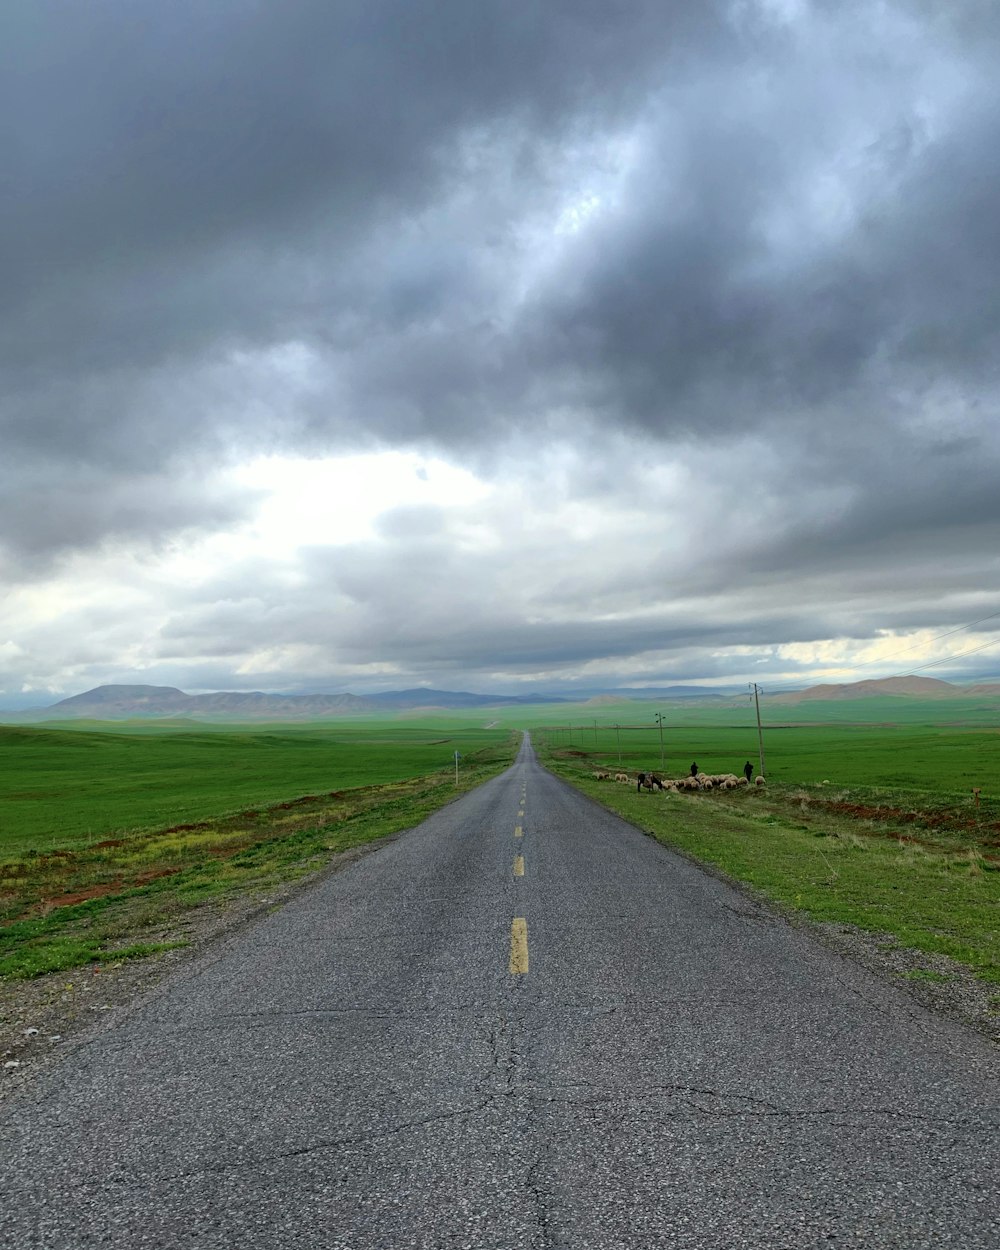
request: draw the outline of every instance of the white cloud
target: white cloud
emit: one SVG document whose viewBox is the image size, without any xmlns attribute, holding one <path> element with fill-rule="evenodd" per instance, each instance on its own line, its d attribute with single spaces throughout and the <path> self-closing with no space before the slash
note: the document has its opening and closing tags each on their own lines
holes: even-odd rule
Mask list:
<svg viewBox="0 0 1000 1250">
<path fill-rule="evenodd" d="M 260 492 L 261 499 L 255 514 L 238 537 L 237 546 L 245 542 L 248 550 L 271 558 L 289 556 L 303 546 L 351 544 L 373 538 L 377 532 L 379 517 L 395 509 L 421 505 L 445 509 L 464 507 L 488 497 L 491 489 L 470 471 L 442 460 L 399 451 L 385 451 L 359 455 L 307 459 L 287 456 L 265 456 L 230 472 L 235 484 Z"/>
</svg>

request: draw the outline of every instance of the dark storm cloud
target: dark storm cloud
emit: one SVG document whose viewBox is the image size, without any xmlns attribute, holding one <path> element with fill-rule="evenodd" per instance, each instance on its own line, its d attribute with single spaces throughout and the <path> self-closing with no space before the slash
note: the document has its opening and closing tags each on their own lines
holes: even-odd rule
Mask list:
<svg viewBox="0 0 1000 1250">
<path fill-rule="evenodd" d="M 892 428 L 885 393 L 893 384 L 922 389 L 933 378 L 960 377 L 975 398 L 984 384 L 994 408 L 1000 300 L 993 277 L 1000 265 L 1000 169 L 990 155 L 1000 143 L 1000 91 L 990 85 L 990 108 L 964 120 L 964 129 L 908 156 L 869 145 L 851 188 L 850 221 L 841 221 L 828 239 L 808 218 L 822 210 L 800 187 L 805 150 L 781 124 L 792 95 L 771 101 L 763 115 L 720 119 L 712 102 L 704 116 L 685 115 L 682 151 L 666 141 L 667 125 L 657 136 L 625 221 L 612 221 L 596 235 L 582 265 L 575 255 L 572 274 L 544 309 L 564 364 L 572 363 L 592 384 L 594 398 L 649 431 L 722 430 L 776 416 L 804 426 L 832 400 L 839 400 L 841 426 L 865 425 L 875 416 Z M 766 240 L 774 217 L 788 211 L 786 245 Z"/>
<path fill-rule="evenodd" d="M 523 481 L 522 510 L 539 528 L 530 536 L 499 508 L 479 520 L 511 544 L 474 564 L 462 555 L 468 538 L 427 509 L 385 516 L 373 546 L 307 557 L 301 593 L 259 557 L 172 597 L 157 636 L 163 665 L 193 654 L 219 661 L 276 646 L 318 650 L 332 637 L 350 664 L 375 656 L 404 670 L 572 669 L 670 648 L 700 673 L 725 673 L 724 648 L 957 623 L 997 590 L 1000 301 L 1000 81 L 994 71 L 1000 28 L 996 5 L 899 3 L 524 3 L 222 3 L 44 2 L 7 5 L 0 51 L 0 289 L 0 556 L 6 573 L 38 577 L 68 552 L 225 529 L 252 515 L 255 496 L 232 486 L 225 467 L 271 450 L 310 455 L 390 445 L 439 449 L 491 478 Z M 561 442 L 580 453 L 563 463 L 549 450 Z"/>
<path fill-rule="evenodd" d="M 125 431 L 151 423 L 162 439 L 194 438 L 223 416 L 206 396 L 181 413 L 121 386 L 123 369 L 193 368 L 235 346 L 310 340 L 356 388 L 348 397 L 378 434 L 419 439 L 473 406 L 480 437 L 517 404 L 578 396 L 657 431 L 792 412 L 858 385 L 866 399 L 865 369 L 887 355 L 922 370 L 990 353 L 998 300 L 986 276 L 998 257 L 995 93 L 953 133 L 919 144 L 923 45 L 872 56 L 864 5 L 803 23 L 796 35 L 759 17 L 727 22 L 716 6 L 572 5 L 151 5 L 19 5 L 9 18 L 4 114 L 13 121 L 5 163 L 11 194 L 0 227 L 19 244 L 5 254 L 7 376 L 21 382 L 10 401 L 15 436 L 118 461 Z M 515 202 L 531 204 L 567 142 L 642 124 L 641 158 L 625 189 L 628 202 L 570 253 L 556 289 L 539 292 L 515 325 L 494 322 L 502 287 L 483 273 L 488 236 L 468 237 L 437 258 L 418 232 L 373 285 L 354 260 L 404 234 L 416 215 L 438 211 L 458 184 L 467 187 L 478 215 L 503 182 L 510 198 L 495 225 L 500 265 L 509 252 Z M 827 239 L 812 237 L 810 176 L 844 177 L 851 222 Z M 104 421 L 79 423 L 44 382 L 65 372 L 85 379 L 104 406 Z M 294 437 L 317 422 L 285 414 Z M 328 433 L 343 435 L 343 413 L 326 414 Z M 787 237 L 775 237 L 772 218 L 785 212 Z"/>
<path fill-rule="evenodd" d="M 421 337 L 396 345 L 395 328 L 432 319 L 442 306 L 466 319 L 477 259 L 419 257 L 419 240 L 374 290 L 350 271 L 365 248 L 372 255 L 456 186 L 501 164 L 514 201 L 544 169 L 545 153 L 567 135 L 628 115 L 669 62 L 728 35 L 715 6 L 595 5 L 325 3 L 170 5 L 104 0 L 94 4 L 16 3 L 6 9 L 0 52 L 0 110 L 4 119 L 0 229 L 10 242 L 0 261 L 0 356 L 6 465 L 43 454 L 57 483 L 82 460 L 127 473 L 150 448 L 161 458 L 202 446 L 341 440 L 366 434 L 428 434 L 434 386 L 421 376 Z M 245 403 L 232 353 L 306 339 L 328 358 L 315 368 L 339 374 L 360 335 L 381 345 L 374 373 L 399 360 L 386 404 L 367 404 L 361 431 L 355 409 L 365 404 L 364 371 L 347 403 Z M 482 371 L 471 365 L 449 383 L 466 398 L 484 385 Z M 494 295 L 486 292 L 471 317 L 481 320 Z M 454 333 L 441 353 L 456 358 Z"/>
<path fill-rule="evenodd" d="M 44 307 L 68 314 L 93 293 L 87 282 L 144 303 L 154 329 L 158 304 L 164 327 L 188 347 L 182 326 L 170 320 L 172 299 L 194 315 L 199 334 L 237 334 L 267 327 L 267 316 L 238 306 L 236 289 L 201 319 L 189 269 L 207 261 L 210 304 L 215 271 L 236 262 L 245 247 L 251 265 L 296 255 L 301 232 L 327 246 L 354 242 L 378 220 L 420 211 L 462 169 L 456 138 L 478 132 L 485 147 L 515 126 L 527 173 L 537 144 L 577 124 L 581 112 L 612 113 L 640 95 L 652 67 L 678 37 L 718 27 L 707 5 L 701 17 L 664 18 L 657 5 L 631 5 L 626 23 L 612 9 L 563 4 L 536 6 L 387 3 L 259 5 L 240 2 L 225 4 L 23 4 L 8 12 L 2 101 L 8 122 L 5 175 L 10 191 L 0 224 L 20 245 L 5 253 L 2 287 L 9 307 Z M 26 334 L 16 345 L 45 361 L 50 345 Z M 124 354 L 164 347 L 137 334 Z M 310 263 L 336 270 L 344 257 L 311 255 Z M 102 342 L 97 362 L 114 347 Z M 303 276 L 293 264 L 290 282 Z M 269 273 L 256 292 L 268 291 Z"/>
</svg>

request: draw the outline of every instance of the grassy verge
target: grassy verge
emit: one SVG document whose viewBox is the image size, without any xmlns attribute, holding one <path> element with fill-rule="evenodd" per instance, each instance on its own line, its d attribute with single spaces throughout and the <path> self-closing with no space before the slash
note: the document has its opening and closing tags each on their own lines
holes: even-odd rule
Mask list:
<svg viewBox="0 0 1000 1250">
<path fill-rule="evenodd" d="M 967 802 L 953 803 L 930 795 L 865 788 L 831 790 L 825 786 L 769 785 L 766 790 L 747 789 L 686 794 L 636 793 L 635 788 L 592 780 L 589 760 L 541 745 L 546 766 L 662 842 L 753 886 L 776 903 L 821 922 L 855 926 L 924 953 L 943 955 L 969 968 L 982 980 L 1000 984 L 1000 842 L 995 822 L 977 815 Z M 928 969 L 926 979 L 941 975 Z"/>
<path fill-rule="evenodd" d="M 81 966 L 143 957 L 185 944 L 185 917 L 201 904 L 254 894 L 263 897 L 277 885 L 317 872 L 339 853 L 418 824 L 433 811 L 511 765 L 517 745 L 513 738 L 464 757 L 458 787 L 451 769 L 416 778 L 288 800 L 278 804 L 160 830 L 124 834 L 87 845 L 74 844 L 42 854 L 27 852 L 0 864 L 0 978 L 11 981 Z"/>
</svg>

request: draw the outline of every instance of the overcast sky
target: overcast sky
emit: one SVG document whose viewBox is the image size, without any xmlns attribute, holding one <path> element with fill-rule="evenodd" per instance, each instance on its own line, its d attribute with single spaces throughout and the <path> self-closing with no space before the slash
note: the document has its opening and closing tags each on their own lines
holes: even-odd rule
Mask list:
<svg viewBox="0 0 1000 1250">
<path fill-rule="evenodd" d="M 0 707 L 48 701 L 107 681 L 170 684 L 186 690 L 370 691 L 418 684 L 505 692 L 682 683 L 785 685 L 888 675 L 982 648 L 925 673 L 960 681 L 1000 673 L 1000 618 L 949 634 L 1000 609 L 1000 7 L 991 0 L 531 0 L 87 0 L 7 0 L 0 18 Z"/>
</svg>

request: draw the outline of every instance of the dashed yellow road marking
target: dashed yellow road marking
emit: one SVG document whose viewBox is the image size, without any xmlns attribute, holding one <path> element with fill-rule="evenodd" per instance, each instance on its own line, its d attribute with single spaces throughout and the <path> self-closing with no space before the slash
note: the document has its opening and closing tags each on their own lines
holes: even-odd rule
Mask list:
<svg viewBox="0 0 1000 1250">
<path fill-rule="evenodd" d="M 518 818 L 523 818 L 524 815 L 524 811 L 523 806 L 518 812 Z"/>
<path fill-rule="evenodd" d="M 521 825 L 516 825 L 514 831 L 514 837 L 519 838 L 523 836 L 523 830 Z"/>
<path fill-rule="evenodd" d="M 515 877 L 524 877 L 524 857 L 522 856 L 515 857 L 513 871 Z"/>
<path fill-rule="evenodd" d="M 511 975 L 527 974 L 529 970 L 527 935 L 527 923 L 525 918 L 516 918 L 512 921 L 509 968 Z"/>
</svg>

